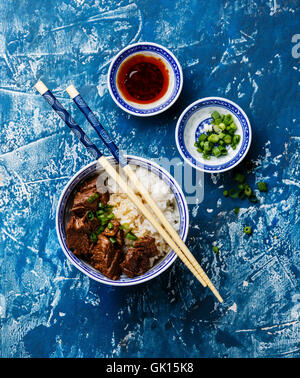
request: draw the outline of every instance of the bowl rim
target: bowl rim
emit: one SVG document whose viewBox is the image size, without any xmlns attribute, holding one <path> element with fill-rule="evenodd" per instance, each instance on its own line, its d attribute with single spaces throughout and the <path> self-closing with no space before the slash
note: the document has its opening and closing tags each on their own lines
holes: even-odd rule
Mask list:
<svg viewBox="0 0 300 378">
<path fill-rule="evenodd" d="M 153 116 L 159 114 L 163 112 L 172 106 L 177 100 L 181 93 L 183 85 L 183 73 L 181 65 L 176 57 L 170 50 L 163 46 L 159 44 L 152 42 L 137 42 L 133 44 L 128 45 L 118 52 L 114 57 L 109 66 L 107 77 L 107 83 L 109 92 L 113 100 L 120 108 L 128 113 L 136 116 L 145 117 Z M 162 109 L 149 113 L 141 113 L 135 112 L 123 106 L 115 97 L 112 90 L 110 81 L 111 77 L 111 72 L 114 65 L 116 61 L 119 57 L 121 55 L 126 51 L 134 47 L 140 45 L 150 45 L 161 49 L 168 53 L 172 58 L 175 62 L 178 68 L 180 77 L 180 85 L 178 90 L 173 100 L 166 106 Z M 129 104 L 129 102 L 122 96 L 123 101 Z"/>
<path fill-rule="evenodd" d="M 232 101 L 226 98 L 214 96 L 207 97 L 201 98 L 195 101 L 186 107 L 181 114 L 177 122 L 175 130 L 175 139 L 177 148 L 180 154 L 185 161 L 191 166 L 200 171 L 207 173 L 220 173 L 231 170 L 239 164 L 244 159 L 248 152 L 251 145 L 252 139 L 252 130 L 250 122 L 247 115 L 244 111 L 239 105 Z M 222 169 L 206 169 L 203 167 L 196 165 L 188 159 L 182 151 L 179 141 L 179 128 L 183 118 L 188 111 L 194 106 L 201 102 L 206 101 L 210 101 L 212 100 L 223 101 L 228 103 L 232 105 L 238 109 L 241 113 L 245 119 L 249 129 L 249 141 L 246 149 L 240 159 L 239 159 L 232 165 L 226 168 Z M 237 153 L 239 152 L 237 149 Z"/>
<path fill-rule="evenodd" d="M 159 262 L 160 268 L 143 278 L 143 275 L 129 281 L 125 281 L 123 282 L 111 280 L 107 278 L 105 279 L 98 276 L 92 274 L 87 270 L 88 267 L 67 248 L 66 244 L 63 240 L 60 231 L 60 226 L 64 227 L 60 219 L 62 210 L 65 211 L 65 207 L 69 197 L 80 180 L 76 181 L 80 175 L 87 171 L 95 164 L 97 165 L 97 161 L 93 161 L 83 167 L 71 177 L 65 186 L 60 196 L 56 209 L 56 214 L 55 223 L 57 236 L 60 246 L 68 260 L 79 270 L 91 279 L 106 285 L 121 287 L 137 285 L 148 281 L 158 276 L 171 266 L 177 257 L 176 253 L 172 250 Z M 159 170 L 160 173 L 164 174 L 169 181 L 175 186 L 180 199 L 184 214 L 183 215 L 184 223 L 181 238 L 185 243 L 189 229 L 189 213 L 186 199 L 180 186 L 170 173 L 156 163 L 148 159 L 132 155 L 126 155 L 124 156 L 130 160 L 134 160 L 144 162 L 145 164 L 149 164 Z M 117 163 L 113 156 L 106 156 L 107 159 L 115 163 Z M 69 187 L 75 182 L 74 186 L 71 191 L 67 194 Z M 163 263 L 167 257 L 169 258 Z"/>
</svg>

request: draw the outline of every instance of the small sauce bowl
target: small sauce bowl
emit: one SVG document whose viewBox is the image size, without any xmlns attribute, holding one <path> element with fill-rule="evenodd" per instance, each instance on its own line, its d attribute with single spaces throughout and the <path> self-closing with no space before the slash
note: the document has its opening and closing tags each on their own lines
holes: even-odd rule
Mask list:
<svg viewBox="0 0 300 378">
<path fill-rule="evenodd" d="M 138 116 L 151 116 L 161 113 L 173 105 L 181 93 L 183 82 L 183 78 L 182 69 L 177 59 L 169 50 L 162 46 L 155 43 L 144 42 L 133 44 L 128 46 L 119 52 L 113 60 L 110 65 L 108 73 L 108 85 L 109 91 L 114 101 L 120 108 L 129 113 Z M 147 57 L 151 57 L 161 60 L 169 76 L 168 88 L 166 90 L 164 95 L 151 102 L 147 102 L 133 101 L 123 94 L 118 85 L 118 74 L 122 65 L 130 58 L 131 58 L 135 55 L 143 55 Z"/>
</svg>

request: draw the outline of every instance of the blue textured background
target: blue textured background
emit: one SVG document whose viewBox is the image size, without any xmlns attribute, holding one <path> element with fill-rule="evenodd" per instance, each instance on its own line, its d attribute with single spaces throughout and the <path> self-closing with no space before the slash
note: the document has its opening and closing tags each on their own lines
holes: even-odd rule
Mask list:
<svg viewBox="0 0 300 378">
<path fill-rule="evenodd" d="M 300 32 L 300 1 L 273 1 L 119 0 L 6 1 L 0 0 L 0 223 L 0 317 L 1 357 L 293 357 L 300 357 L 299 324 L 300 297 L 299 286 L 299 116 L 300 63 L 292 55 L 292 36 Z M 205 175 L 205 193 L 203 202 L 190 207 L 190 231 L 187 243 L 225 299 L 221 306 L 207 289 L 203 289 L 179 260 L 161 276 L 142 286 L 122 289 L 107 287 L 92 281 L 69 264 L 58 244 L 54 221 L 57 202 L 62 189 L 72 175 L 91 160 L 90 156 L 32 87 L 40 77 L 83 126 L 84 119 L 63 89 L 72 82 L 76 85 L 121 147 L 130 153 L 150 158 L 179 156 L 175 145 L 174 132 L 177 118 L 187 105 L 202 97 L 216 95 L 226 97 L 238 103 L 249 116 L 253 130 L 253 142 L 248 157 L 254 161 L 254 172 L 248 176 L 251 185 L 262 179 L 268 181 L 270 190 L 267 195 L 262 195 L 260 204 L 253 206 L 243 202 L 238 217 L 232 210 L 236 203 L 222 196 L 223 187 L 231 186 L 232 174 Z M 130 116 L 119 109 L 110 97 L 106 85 L 106 75 L 111 58 L 123 47 L 136 41 L 153 41 L 168 47 L 182 63 L 185 81 L 182 93 L 176 104 L 164 114 L 153 118 L 143 119 Z M 242 232 L 244 224 L 252 225 L 254 232 L 250 238 Z M 214 254 L 211 248 L 214 241 L 218 243 L 220 255 Z M 85 121 L 84 129 L 90 130 Z M 96 141 L 94 134 L 88 133 Z"/>
</svg>

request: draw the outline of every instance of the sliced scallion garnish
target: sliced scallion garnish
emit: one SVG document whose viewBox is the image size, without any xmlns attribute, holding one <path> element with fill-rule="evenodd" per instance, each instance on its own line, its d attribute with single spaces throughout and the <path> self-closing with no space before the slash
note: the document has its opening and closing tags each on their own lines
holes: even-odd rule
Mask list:
<svg viewBox="0 0 300 378">
<path fill-rule="evenodd" d="M 130 240 L 134 241 L 138 239 L 138 237 L 131 232 L 129 232 L 126 234 L 126 238 Z"/>
<path fill-rule="evenodd" d="M 265 182 L 258 182 L 257 185 L 260 192 L 267 192 L 268 190 L 267 183 Z"/>
<path fill-rule="evenodd" d="M 88 220 L 91 221 L 94 219 L 94 213 L 90 210 L 88 210 L 86 214 Z"/>
<path fill-rule="evenodd" d="M 244 231 L 245 234 L 250 235 L 252 234 L 252 228 L 249 226 L 245 226 L 243 231 Z"/>
<path fill-rule="evenodd" d="M 99 194 L 98 193 L 94 193 L 94 194 L 90 196 L 87 200 L 90 204 L 91 203 L 95 201 L 99 196 Z"/>
</svg>

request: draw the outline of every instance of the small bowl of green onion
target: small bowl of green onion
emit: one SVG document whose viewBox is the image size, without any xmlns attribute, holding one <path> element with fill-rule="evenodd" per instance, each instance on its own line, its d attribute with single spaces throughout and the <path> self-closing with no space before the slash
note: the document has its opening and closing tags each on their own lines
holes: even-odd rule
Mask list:
<svg viewBox="0 0 300 378">
<path fill-rule="evenodd" d="M 231 169 L 240 163 L 246 155 L 250 147 L 252 137 L 251 126 L 248 118 L 244 112 L 238 105 L 231 101 L 223 98 L 215 97 L 208 97 L 196 101 L 186 108 L 178 120 L 175 133 L 177 147 L 182 157 L 192 166 L 201 171 L 212 173 L 223 172 Z"/>
</svg>

